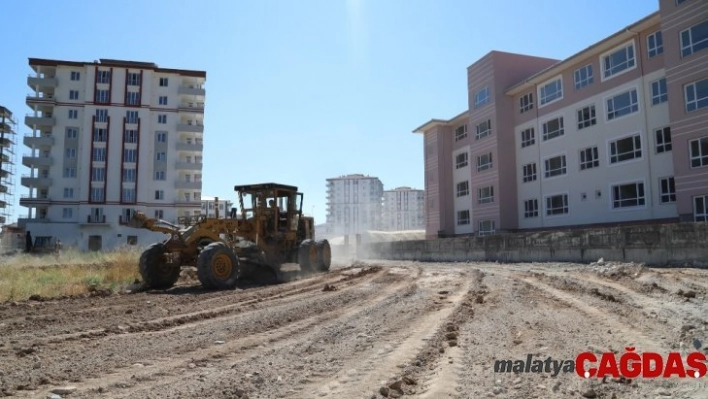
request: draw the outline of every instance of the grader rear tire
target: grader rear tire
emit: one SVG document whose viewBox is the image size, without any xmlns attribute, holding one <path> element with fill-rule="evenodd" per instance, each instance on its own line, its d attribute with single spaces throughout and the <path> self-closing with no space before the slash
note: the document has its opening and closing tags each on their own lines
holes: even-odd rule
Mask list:
<svg viewBox="0 0 708 399">
<path fill-rule="evenodd" d="M 310 239 L 305 239 L 300 245 L 298 252 L 298 262 L 302 271 L 310 272 L 318 269 L 319 259 L 318 249 L 316 243 Z"/>
<path fill-rule="evenodd" d="M 160 243 L 155 243 L 151 245 L 141 254 L 139 262 L 139 271 L 146 286 L 150 288 L 161 289 L 166 289 L 171 287 L 176 283 L 179 278 L 180 272 L 180 267 L 172 265 L 166 262 L 165 256 L 166 248 L 164 244 Z"/>
<path fill-rule="evenodd" d="M 329 271 L 331 264 L 331 248 L 328 240 L 324 239 L 323 240 L 319 240 L 314 244 L 317 248 L 318 257 L 317 270 L 322 271 Z"/>
<path fill-rule="evenodd" d="M 197 263 L 198 277 L 204 288 L 227 289 L 233 289 L 237 284 L 239 272 L 239 263 L 238 259 L 231 249 L 222 242 L 214 242 L 207 246 L 200 252 Z"/>
</svg>

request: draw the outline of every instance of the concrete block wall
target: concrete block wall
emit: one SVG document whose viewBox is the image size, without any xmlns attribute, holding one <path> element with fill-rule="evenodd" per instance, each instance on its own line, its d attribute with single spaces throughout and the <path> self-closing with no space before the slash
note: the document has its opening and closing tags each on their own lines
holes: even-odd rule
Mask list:
<svg viewBox="0 0 708 399">
<path fill-rule="evenodd" d="M 708 267 L 708 223 L 676 223 L 669 224 L 611 227 L 607 228 L 497 234 L 483 237 L 464 237 L 362 244 L 356 253 L 360 259 L 379 259 L 433 261 L 489 261 L 512 262 L 569 262 L 590 263 L 602 258 L 607 261 L 636 262 L 654 266 L 681 266 Z"/>
</svg>

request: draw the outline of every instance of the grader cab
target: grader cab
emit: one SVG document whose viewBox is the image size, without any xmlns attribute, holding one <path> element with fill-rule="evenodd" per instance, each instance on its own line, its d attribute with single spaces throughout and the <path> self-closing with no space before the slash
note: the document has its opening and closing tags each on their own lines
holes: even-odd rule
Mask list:
<svg viewBox="0 0 708 399">
<path fill-rule="evenodd" d="M 142 253 L 139 263 L 139 270 L 147 287 L 165 289 L 174 285 L 178 279 L 182 266 L 196 266 L 198 278 L 204 288 L 230 289 L 235 287 L 239 280 L 253 278 L 278 282 L 282 274 L 281 268 L 284 264 L 299 263 L 301 274 L 329 270 L 331 262 L 331 250 L 328 240 L 314 240 L 314 218 L 302 216 L 303 194 L 294 186 L 272 183 L 235 186 L 239 209 L 233 208 L 229 214 L 222 217 L 217 213 L 212 217 L 200 215 L 195 219 L 182 221 L 182 226 L 171 224 L 162 220 L 147 218 L 142 212 L 136 212 L 126 225 L 171 235 L 165 241 L 153 244 Z"/>
</svg>

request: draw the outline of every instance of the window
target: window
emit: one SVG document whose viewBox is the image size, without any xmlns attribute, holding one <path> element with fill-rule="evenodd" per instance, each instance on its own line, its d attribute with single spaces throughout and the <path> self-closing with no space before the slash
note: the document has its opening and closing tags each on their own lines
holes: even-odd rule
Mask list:
<svg viewBox="0 0 708 399">
<path fill-rule="evenodd" d="M 476 109 L 488 103 L 489 101 L 489 89 L 490 88 L 486 87 L 474 94 L 474 108 Z"/>
<path fill-rule="evenodd" d="M 483 187 L 478 189 L 478 203 L 481 204 L 491 203 L 494 202 L 494 191 L 493 186 L 486 186 L 488 187 Z"/>
<path fill-rule="evenodd" d="M 685 86 L 685 92 L 686 112 L 690 112 L 707 107 L 708 107 L 708 79 L 703 79 L 703 80 L 692 83 Z"/>
<path fill-rule="evenodd" d="M 63 173 L 63 177 L 68 178 L 74 178 L 77 176 L 76 172 L 76 168 L 72 167 L 68 168 L 65 168 Z"/>
<path fill-rule="evenodd" d="M 126 79 L 127 83 L 127 85 L 132 86 L 139 86 L 140 84 L 140 74 L 138 73 L 127 73 Z"/>
<path fill-rule="evenodd" d="M 529 200 L 525 200 L 524 203 L 524 217 L 527 218 L 533 218 L 538 217 L 538 200 L 536 199 L 531 199 Z"/>
<path fill-rule="evenodd" d="M 157 132 L 156 137 L 157 142 L 166 142 L 167 140 L 167 132 Z"/>
<path fill-rule="evenodd" d="M 704 222 L 708 221 L 708 196 L 695 196 L 694 199 L 694 222 Z"/>
<path fill-rule="evenodd" d="M 97 90 L 95 94 L 95 102 L 98 103 L 109 103 L 109 91 L 107 90 Z"/>
<path fill-rule="evenodd" d="M 488 153 L 477 157 L 477 171 L 480 172 L 484 170 L 491 169 L 493 166 L 492 157 L 492 153 Z"/>
<path fill-rule="evenodd" d="M 78 110 L 74 109 L 70 109 L 69 111 L 68 109 L 68 118 L 71 119 L 78 119 Z"/>
<path fill-rule="evenodd" d="M 460 126 L 455 129 L 455 141 L 458 141 L 463 139 L 468 136 L 467 135 L 467 124 L 463 124 L 465 125 Z"/>
<path fill-rule="evenodd" d="M 105 189 L 101 187 L 95 187 L 91 189 L 91 196 L 90 198 L 92 202 L 101 202 L 105 200 Z"/>
<path fill-rule="evenodd" d="M 679 5 L 685 1 L 687 0 L 676 0 L 676 4 L 677 6 Z"/>
<path fill-rule="evenodd" d="M 563 117 L 557 117 L 559 118 L 552 119 L 546 122 L 542 125 L 543 131 L 543 141 L 546 141 L 564 135 L 564 122 Z"/>
<path fill-rule="evenodd" d="M 593 69 L 591 64 L 589 64 L 580 68 L 579 68 L 574 71 L 574 86 L 576 90 L 592 84 L 594 80 L 593 73 Z"/>
<path fill-rule="evenodd" d="M 604 79 L 607 79 L 634 68 L 636 66 L 634 44 L 631 43 L 602 57 L 603 73 Z"/>
<path fill-rule="evenodd" d="M 96 109 L 95 120 L 97 122 L 101 122 L 101 123 L 109 121 L 108 120 L 108 110 L 106 109 Z"/>
<path fill-rule="evenodd" d="M 69 139 L 77 139 L 78 137 L 78 128 L 72 127 L 67 127 L 66 130 L 66 138 Z"/>
<path fill-rule="evenodd" d="M 456 197 L 461 197 L 469 195 L 469 181 L 464 181 L 456 184 Z"/>
<path fill-rule="evenodd" d="M 667 101 L 668 97 L 667 96 L 667 90 L 666 77 L 658 80 L 651 83 L 652 105 L 660 104 Z"/>
<path fill-rule="evenodd" d="M 168 78 L 164 77 L 160 77 L 162 78 L 159 78 L 159 86 L 162 87 L 167 87 L 168 85 Z"/>
<path fill-rule="evenodd" d="M 690 161 L 692 168 L 699 167 L 708 166 L 708 136 L 700 138 L 689 141 Z"/>
<path fill-rule="evenodd" d="M 137 149 L 124 149 L 123 160 L 123 162 L 128 163 L 136 163 L 137 161 Z"/>
<path fill-rule="evenodd" d="M 457 211 L 457 225 L 460 226 L 464 225 L 468 225 L 471 223 L 470 218 L 470 211 L 468 210 Z"/>
<path fill-rule="evenodd" d="M 79 91 L 77 90 L 70 90 L 69 95 L 70 100 L 78 100 L 79 98 Z"/>
<path fill-rule="evenodd" d="M 140 105 L 140 93 L 138 92 L 127 92 L 126 95 L 126 104 L 131 105 Z"/>
<path fill-rule="evenodd" d="M 613 209 L 644 206 L 645 205 L 644 186 L 643 182 L 632 183 L 612 186 L 612 203 Z"/>
<path fill-rule="evenodd" d="M 107 129 L 103 128 L 94 128 L 93 141 L 96 142 L 106 142 L 107 140 L 108 133 Z"/>
<path fill-rule="evenodd" d="M 568 204 L 568 194 L 560 194 L 546 197 L 546 215 L 549 216 L 560 215 L 569 213 Z"/>
<path fill-rule="evenodd" d="M 65 219 L 71 219 L 73 216 L 73 208 L 62 208 L 62 218 Z"/>
<path fill-rule="evenodd" d="M 656 148 L 656 153 L 661 153 L 668 152 L 672 150 L 672 143 L 671 136 L 670 127 L 666 127 L 659 129 L 655 130 Z"/>
<path fill-rule="evenodd" d="M 455 156 L 455 164 L 456 169 L 459 169 L 467 166 L 468 164 L 468 154 L 467 152 L 463 152 L 458 154 Z"/>
<path fill-rule="evenodd" d="M 562 78 L 558 78 L 544 85 L 540 89 L 540 96 L 539 94 L 540 101 L 540 105 L 544 105 L 556 100 L 562 99 L 563 95 L 562 84 Z"/>
<path fill-rule="evenodd" d="M 519 99 L 520 113 L 523 113 L 532 110 L 534 107 L 533 97 L 533 93 L 529 93 L 524 95 Z"/>
<path fill-rule="evenodd" d="M 63 198 L 73 198 L 74 196 L 74 189 L 72 188 L 64 188 Z"/>
<path fill-rule="evenodd" d="M 651 58 L 658 55 L 663 53 L 663 42 L 662 31 L 658 31 L 649 35 L 647 38 L 648 57 Z"/>
<path fill-rule="evenodd" d="M 168 103 L 168 97 L 166 96 L 160 96 L 158 100 L 159 100 L 159 105 L 167 105 Z"/>
<path fill-rule="evenodd" d="M 526 129 L 521 132 L 521 147 L 523 148 L 535 144 L 535 132 L 533 127 L 531 127 Z"/>
<path fill-rule="evenodd" d="M 136 200 L 136 189 L 134 188 L 123 188 L 121 198 L 122 202 L 135 202 Z"/>
<path fill-rule="evenodd" d="M 166 179 L 166 175 L 165 171 L 156 171 L 155 174 L 155 179 L 153 180 L 164 180 Z"/>
<path fill-rule="evenodd" d="M 105 167 L 95 167 L 91 169 L 91 181 L 96 182 L 101 182 L 105 181 L 106 174 L 106 170 Z"/>
<path fill-rule="evenodd" d="M 76 81 L 80 80 L 80 72 L 76 71 L 72 71 L 70 76 L 71 81 Z"/>
<path fill-rule="evenodd" d="M 166 161 L 166 153 L 164 152 L 157 152 L 156 155 L 156 160 L 159 161 Z"/>
<path fill-rule="evenodd" d="M 638 134 L 617 140 L 610 143 L 610 163 L 613 164 L 634 159 L 638 159 L 642 157 L 641 140 L 640 135 Z"/>
<path fill-rule="evenodd" d="M 155 199 L 158 200 L 163 200 L 164 198 L 164 191 L 162 190 L 156 190 L 155 193 Z"/>
<path fill-rule="evenodd" d="M 683 57 L 687 56 L 702 50 L 708 48 L 708 19 L 702 22 L 680 32 L 681 52 Z"/>
<path fill-rule="evenodd" d="M 491 135 L 491 120 L 488 120 L 476 125 L 476 139 L 478 139 Z"/>
<path fill-rule="evenodd" d="M 158 115 L 158 123 L 161 124 L 166 124 L 167 122 L 167 115 L 165 114 L 162 114 Z"/>
<path fill-rule="evenodd" d="M 155 210 L 154 213 L 154 217 L 157 219 L 162 219 L 164 218 L 164 214 L 163 210 Z"/>
<path fill-rule="evenodd" d="M 580 109 L 577 111 L 577 115 L 578 123 L 577 121 L 578 130 L 592 126 L 596 124 L 596 110 L 595 105 L 591 105 Z"/>
<path fill-rule="evenodd" d="M 547 178 L 558 176 L 566 174 L 566 155 L 560 155 L 550 158 L 549 158 L 544 161 L 545 165 L 545 171 L 544 176 Z"/>
<path fill-rule="evenodd" d="M 534 163 L 530 163 L 522 167 L 522 172 L 523 182 L 529 182 L 537 180 L 537 167 L 535 161 Z"/>
<path fill-rule="evenodd" d="M 106 84 L 110 83 L 110 79 L 111 75 L 109 70 L 99 70 L 97 73 L 97 83 L 102 84 Z"/>
<path fill-rule="evenodd" d="M 582 149 L 580 152 L 580 169 L 584 170 L 596 167 L 599 167 L 599 156 L 598 147 L 589 147 L 591 148 Z"/>
<path fill-rule="evenodd" d="M 136 180 L 136 169 L 134 168 L 123 168 L 122 173 L 123 178 L 122 181 L 125 182 L 135 182 Z"/>
<path fill-rule="evenodd" d="M 139 116 L 138 111 L 126 111 L 126 123 L 138 123 Z"/>
<path fill-rule="evenodd" d="M 65 158 L 71 159 L 75 159 L 76 157 L 76 148 L 66 148 L 65 151 Z"/>
<path fill-rule="evenodd" d="M 136 130 L 130 129 L 126 129 L 124 133 L 124 142 L 127 143 L 137 143 L 138 141 L 138 131 Z"/>
<path fill-rule="evenodd" d="M 676 202 L 676 194 L 674 177 L 669 177 L 660 179 L 660 203 L 664 204 L 667 203 L 672 203 Z"/>
<path fill-rule="evenodd" d="M 482 220 L 478 222 L 478 233 L 480 236 L 489 235 L 493 234 L 495 231 L 495 221 L 489 220 Z"/>
<path fill-rule="evenodd" d="M 638 102 L 637 89 L 632 89 L 614 96 L 606 100 L 607 106 L 607 119 L 612 120 L 639 111 Z"/>
</svg>

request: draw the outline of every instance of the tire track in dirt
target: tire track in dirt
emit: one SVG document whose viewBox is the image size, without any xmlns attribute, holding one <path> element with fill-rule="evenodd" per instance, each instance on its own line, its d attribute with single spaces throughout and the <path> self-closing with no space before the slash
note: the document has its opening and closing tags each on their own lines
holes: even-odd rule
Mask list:
<svg viewBox="0 0 708 399">
<path fill-rule="evenodd" d="M 193 353 L 181 354 L 178 359 L 170 358 L 150 361 L 153 365 L 140 374 L 130 369 L 83 383 L 80 389 L 81 393 L 72 394 L 72 397 L 81 397 L 82 393 L 90 394 L 100 386 L 112 389 L 112 397 L 132 397 L 146 390 L 154 390 L 166 385 L 173 387 L 184 381 L 203 373 L 204 369 L 179 372 L 187 363 L 201 364 L 218 362 L 220 364 L 245 362 L 264 351 L 263 345 L 267 344 L 269 351 L 277 351 L 281 348 L 303 340 L 306 335 L 316 334 L 319 330 L 357 318 L 367 307 L 380 303 L 385 299 L 402 292 L 410 291 L 416 280 L 409 277 L 396 280 L 385 286 L 371 290 L 372 296 L 359 301 L 354 301 L 344 307 L 330 307 L 315 315 L 267 332 L 262 335 L 252 335 L 220 345 L 211 346 L 200 352 L 198 357 L 189 358 Z M 372 278 L 360 282 L 372 284 L 385 276 L 377 275 Z M 144 387 L 139 382 L 154 382 L 158 381 L 158 386 Z M 362 288 L 360 283 L 345 289 Z M 341 295 L 342 291 L 336 291 L 332 295 Z M 118 393 L 115 388 L 123 388 Z"/>
</svg>

